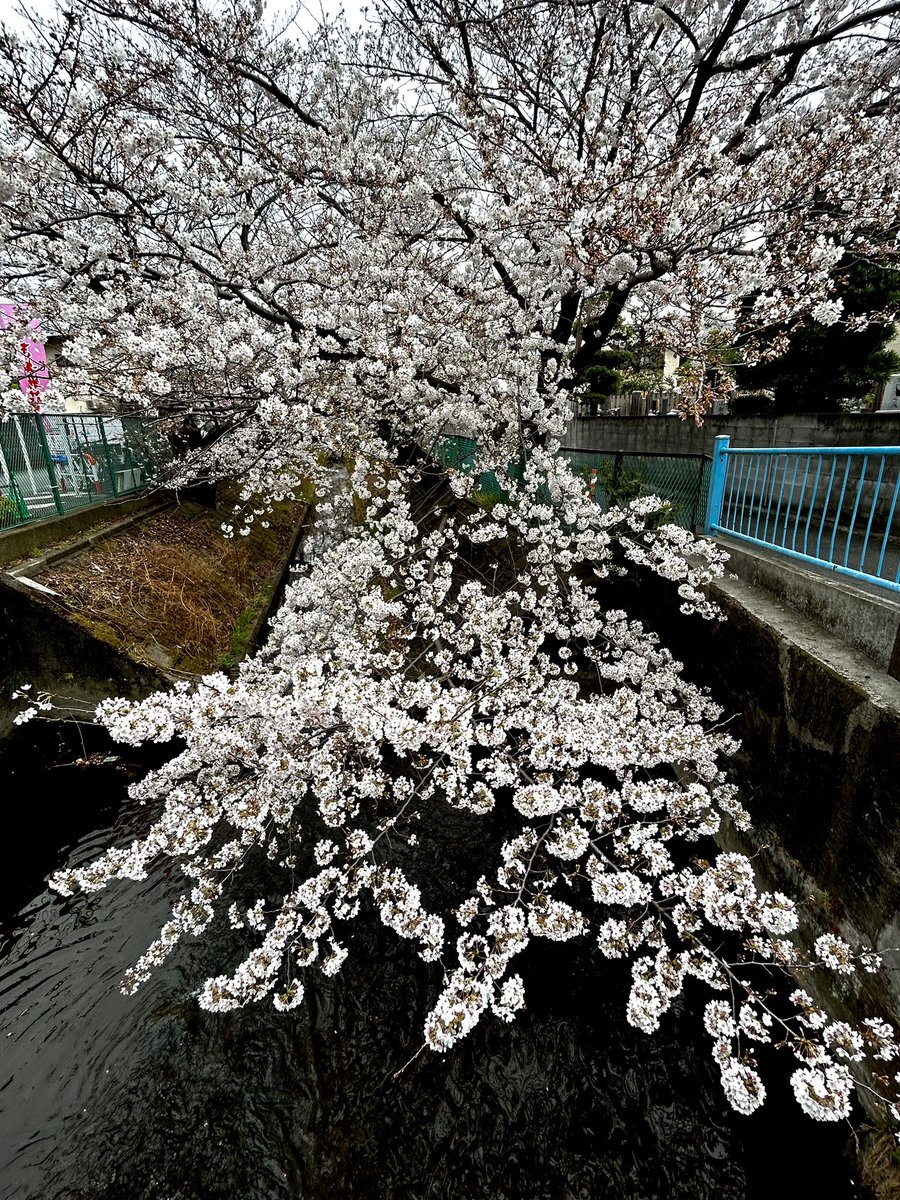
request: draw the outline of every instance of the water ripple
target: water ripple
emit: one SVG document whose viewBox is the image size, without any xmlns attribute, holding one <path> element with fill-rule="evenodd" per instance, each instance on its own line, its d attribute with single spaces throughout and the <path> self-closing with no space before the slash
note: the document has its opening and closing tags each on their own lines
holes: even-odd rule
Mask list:
<svg viewBox="0 0 900 1200">
<path fill-rule="evenodd" d="M 567 947 L 547 947 L 525 963 L 529 1010 L 511 1027 L 488 1021 L 450 1055 L 422 1054 L 396 1076 L 418 1049 L 422 1020 L 434 991 L 433 969 L 411 959 L 409 948 L 375 926 L 357 928 L 344 972 L 311 988 L 307 1006 L 285 1017 L 265 1005 L 223 1017 L 201 1013 L 191 992 L 216 963 L 223 946 L 190 946 L 136 995 L 126 999 L 116 989 L 121 973 L 147 947 L 164 919 L 179 878 L 157 877 L 66 902 L 41 889 L 15 918 L 0 966 L 0 1200 L 581 1200 L 743 1200 L 772 1191 L 772 1170 L 761 1174 L 756 1147 L 784 1144 L 801 1163 L 805 1188 L 836 1198 L 851 1195 L 834 1142 L 803 1143 L 804 1127 L 796 1115 L 780 1129 L 782 1114 L 742 1123 L 725 1111 L 695 1014 L 675 1012 L 659 1035 L 648 1040 L 623 1022 L 625 976 Z M 128 838 L 128 819 L 72 839 L 69 862 L 82 861 L 110 843 Z"/>
</svg>

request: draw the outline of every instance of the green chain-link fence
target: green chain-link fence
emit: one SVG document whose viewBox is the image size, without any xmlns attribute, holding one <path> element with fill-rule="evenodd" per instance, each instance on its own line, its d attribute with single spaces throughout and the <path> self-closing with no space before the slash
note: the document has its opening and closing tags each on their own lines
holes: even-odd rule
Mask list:
<svg viewBox="0 0 900 1200">
<path fill-rule="evenodd" d="M 81 414 L 14 413 L 0 424 L 0 530 L 47 517 L 66 515 L 69 511 L 142 490 L 156 480 L 161 466 L 171 455 L 166 439 L 153 428 L 153 424 L 138 417 L 110 417 Z"/>
<path fill-rule="evenodd" d="M 582 477 L 589 492 L 604 510 L 642 496 L 657 495 L 667 504 L 669 510 L 665 514 L 669 522 L 691 529 L 703 526 L 707 503 L 711 464 L 710 457 L 698 455 L 631 454 L 620 452 L 598 452 L 564 448 L 560 452 L 574 472 Z M 435 459 L 443 465 L 468 473 L 476 470 L 477 444 L 473 439 L 455 436 L 439 439 L 434 448 Z M 481 472 L 476 491 L 487 499 L 506 498 L 508 494 L 494 472 Z M 522 479 L 523 461 L 508 464 L 505 475 L 512 479 Z M 549 493 L 541 498 L 549 500 Z"/>
<path fill-rule="evenodd" d="M 631 454 L 623 452 L 593 452 L 565 448 L 561 452 L 574 472 L 582 476 L 592 495 L 604 510 L 640 497 L 655 495 L 667 503 L 669 511 L 665 514 L 668 522 L 692 529 L 702 527 L 705 518 L 711 469 L 711 457 L 699 455 Z"/>
<path fill-rule="evenodd" d="M 433 452 L 436 459 L 442 466 L 450 467 L 468 474 L 474 472 L 477 456 L 477 444 L 475 440 L 459 436 L 449 436 L 441 439 L 436 443 Z M 476 487 L 476 493 L 488 500 L 508 498 L 508 492 L 495 472 L 480 472 Z M 508 463 L 504 474 L 508 479 L 521 480 L 523 476 L 523 459 Z"/>
</svg>

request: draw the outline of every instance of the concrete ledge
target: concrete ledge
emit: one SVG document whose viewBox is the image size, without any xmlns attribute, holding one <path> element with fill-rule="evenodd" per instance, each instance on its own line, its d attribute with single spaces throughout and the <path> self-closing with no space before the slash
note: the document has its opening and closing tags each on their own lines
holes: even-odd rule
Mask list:
<svg viewBox="0 0 900 1200">
<path fill-rule="evenodd" d="M 744 583 L 760 589 L 795 612 L 833 635 L 847 646 L 866 656 L 881 671 L 896 674 L 900 663 L 897 640 L 900 635 L 900 602 L 873 586 L 859 585 L 825 570 L 803 565 L 788 558 L 768 553 L 731 538 L 720 536 L 715 541 L 731 555 L 728 567 Z"/>
<path fill-rule="evenodd" d="M 38 557 L 29 559 L 16 565 L 8 574 L 26 583 L 33 582 L 30 577 L 41 573 L 50 566 L 83 552 L 85 549 L 111 538 L 158 513 L 174 506 L 174 500 L 166 499 L 145 506 L 125 517 L 110 524 L 104 524 L 95 532 L 83 538 L 67 542 Z M 116 514 L 107 512 L 108 517 Z"/>
<path fill-rule="evenodd" d="M 763 628 L 776 646 L 780 657 L 788 650 L 802 655 L 806 671 L 814 664 L 837 677 L 854 697 L 854 701 L 873 705 L 900 728 L 900 681 L 890 677 L 868 655 L 847 645 L 844 640 L 811 622 L 808 617 L 784 606 L 742 578 L 726 578 L 716 582 L 710 589 L 713 596 L 723 607 L 734 628 L 744 621 Z M 743 679 L 748 692 L 756 691 L 750 686 L 758 681 L 752 673 Z M 726 637 L 730 631 L 727 621 L 721 631 Z"/>
<path fill-rule="evenodd" d="M 0 533 L 0 566 L 8 564 L 35 555 L 35 551 L 55 546 L 85 531 L 135 513 L 142 513 L 149 509 L 153 510 L 171 502 L 166 494 L 156 492 L 127 499 L 104 501 L 88 508 L 76 509 L 64 516 L 51 518 L 15 526 Z"/>
<path fill-rule="evenodd" d="M 22 704 L 9 700 L 12 688 L 26 681 L 33 685 L 35 693 L 43 691 L 53 694 L 59 707 L 69 706 L 70 714 L 89 721 L 96 704 L 115 695 L 137 700 L 171 686 L 172 677 L 149 662 L 137 662 L 97 624 L 84 623 L 66 612 L 57 602 L 9 574 L 0 572 L 0 739 L 8 732 Z"/>
</svg>

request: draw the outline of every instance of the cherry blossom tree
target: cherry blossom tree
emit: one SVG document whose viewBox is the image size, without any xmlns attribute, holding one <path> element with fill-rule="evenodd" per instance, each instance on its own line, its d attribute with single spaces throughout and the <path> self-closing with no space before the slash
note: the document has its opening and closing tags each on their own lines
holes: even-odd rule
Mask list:
<svg viewBox="0 0 900 1200">
<path fill-rule="evenodd" d="M 340 970 L 352 920 L 373 912 L 434 967 L 437 999 L 425 1022 L 424 1045 L 445 1052 L 489 1012 L 509 1021 L 525 1000 L 516 960 L 533 938 L 592 938 L 606 957 L 631 959 L 630 1022 L 651 1032 L 692 977 L 714 990 L 704 1017 L 729 1101 L 749 1113 L 765 1099 L 755 1047 L 774 1041 L 799 1059 L 792 1083 L 800 1105 L 819 1120 L 848 1114 L 854 1063 L 882 1072 L 898 1050 L 890 1027 L 874 1018 L 855 1028 L 830 1018 L 791 981 L 781 1003 L 768 990 L 778 974 L 879 969 L 877 957 L 825 933 L 807 955 L 793 941 L 798 916 L 788 897 L 758 889 L 749 860 L 733 853 L 697 858 L 698 840 L 747 819 L 721 760 L 733 747 L 716 707 L 651 633 L 608 604 L 608 579 L 636 567 L 675 583 L 684 607 L 715 618 L 702 586 L 722 570 L 719 551 L 663 520 L 655 499 L 602 513 L 557 453 L 579 364 L 631 315 L 699 367 L 683 398 L 686 415 L 703 411 L 705 347 L 740 319 L 743 334 L 802 319 L 837 321 L 830 270 L 846 251 L 890 262 L 898 219 L 898 4 L 833 3 L 781 6 L 767 0 L 485 3 L 385 0 L 357 32 L 329 22 L 304 35 L 238 0 L 207 7 L 184 0 L 88 0 L 0 39 L 2 138 L 8 181 L 2 194 L 0 284 L 20 314 L 3 332 L 11 347 L 35 312 L 66 340 L 55 391 L 124 408 L 219 419 L 225 431 L 194 469 L 244 480 L 243 522 L 265 519 L 266 504 L 311 479 L 331 542 L 289 588 L 264 649 L 231 677 L 217 674 L 139 703 L 108 701 L 98 716 L 122 742 L 178 740 L 183 749 L 133 789 L 155 814 L 148 834 L 55 881 L 64 893 L 143 875 L 171 857 L 189 880 L 159 938 L 124 979 L 132 991 L 182 940 L 228 924 L 247 932 L 247 957 L 200 986 L 200 1004 L 218 1012 L 269 996 L 282 1011 L 301 1003 L 310 972 Z M 442 881 L 456 896 L 438 911 L 422 860 L 440 875 L 434 831 L 461 812 L 481 817 L 497 861 L 477 882 Z M 474 471 L 438 470 L 433 454 L 447 434 L 465 434 L 479 445 Z M 502 496 L 488 504 L 476 487 L 483 471 L 502 480 Z M 244 895 L 260 863 L 269 864 L 263 895 Z M 346 488 L 326 463 L 347 463 Z"/>
</svg>

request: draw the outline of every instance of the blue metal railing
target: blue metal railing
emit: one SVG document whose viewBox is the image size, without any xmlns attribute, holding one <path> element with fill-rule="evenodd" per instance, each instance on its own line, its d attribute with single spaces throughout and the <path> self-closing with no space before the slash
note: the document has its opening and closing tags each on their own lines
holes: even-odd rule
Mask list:
<svg viewBox="0 0 900 1200">
<path fill-rule="evenodd" d="M 900 584 L 900 447 L 731 448 L 729 437 L 716 437 L 706 523 L 706 534 L 720 533 L 899 592 Z"/>
</svg>

